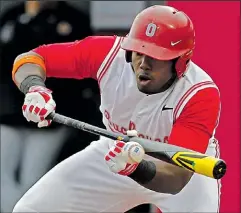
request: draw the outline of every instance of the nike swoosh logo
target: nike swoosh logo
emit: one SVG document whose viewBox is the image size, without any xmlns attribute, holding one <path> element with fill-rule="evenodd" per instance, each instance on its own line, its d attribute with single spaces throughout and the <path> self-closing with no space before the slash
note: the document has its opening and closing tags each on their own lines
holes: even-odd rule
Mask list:
<svg viewBox="0 0 241 213">
<path fill-rule="evenodd" d="M 173 108 L 168 107 L 167 108 L 165 104 L 164 107 L 163 106 L 162 111 L 169 110 L 173 110 Z"/>
<path fill-rule="evenodd" d="M 171 42 L 171 46 L 174 46 L 181 42 L 183 40 L 180 40 L 176 42 Z"/>
</svg>

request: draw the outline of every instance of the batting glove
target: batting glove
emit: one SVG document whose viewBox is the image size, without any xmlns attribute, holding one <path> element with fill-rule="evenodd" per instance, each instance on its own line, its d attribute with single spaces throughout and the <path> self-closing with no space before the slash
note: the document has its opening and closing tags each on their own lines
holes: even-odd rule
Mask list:
<svg viewBox="0 0 241 213">
<path fill-rule="evenodd" d="M 112 172 L 117 173 L 121 175 L 127 176 L 134 172 L 139 164 L 142 160 L 144 156 L 145 153 L 143 148 L 139 143 L 133 142 L 127 142 L 127 143 L 120 141 L 116 141 L 114 145 L 111 147 L 109 151 L 105 157 L 105 160 L 109 168 Z"/>
<path fill-rule="evenodd" d="M 37 123 L 39 128 L 48 126 L 51 124 L 51 120 L 47 120 L 45 119 L 50 113 L 55 111 L 56 105 L 54 100 L 53 99 L 52 95 L 52 91 L 44 87 L 40 86 L 34 86 L 30 87 L 29 91 L 25 96 L 24 103 L 22 107 L 23 114 L 27 121 L 31 121 Z"/>
</svg>

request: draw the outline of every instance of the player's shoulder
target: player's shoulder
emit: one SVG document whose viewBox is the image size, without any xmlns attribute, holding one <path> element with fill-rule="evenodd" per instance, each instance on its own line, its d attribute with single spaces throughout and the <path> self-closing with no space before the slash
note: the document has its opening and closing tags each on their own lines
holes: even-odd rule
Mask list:
<svg viewBox="0 0 241 213">
<path fill-rule="evenodd" d="M 189 104 L 192 99 L 193 104 L 194 103 L 199 103 L 203 102 L 208 103 L 213 99 L 217 100 L 218 103 L 220 94 L 219 89 L 218 87 L 210 76 L 203 69 L 193 62 L 191 61 L 189 64 L 188 68 L 184 76 L 178 80 L 174 87 L 173 91 L 172 89 L 172 94 L 169 98 L 169 105 L 172 105 L 174 109 L 173 114 L 174 120 L 176 120 L 188 102 Z"/>
<path fill-rule="evenodd" d="M 121 37 L 114 35 L 95 35 L 91 36 L 87 36 L 84 40 L 86 43 L 91 43 L 98 46 L 112 46 L 117 42 L 122 39 L 121 38 Z"/>
<path fill-rule="evenodd" d="M 110 52 L 112 52 L 120 49 L 120 45 L 122 40 L 122 37 L 114 35 L 98 35 L 100 36 L 95 35 L 93 36 L 89 36 L 82 40 L 81 43 L 84 42 L 83 46 L 87 47 L 90 50 L 92 50 L 98 53 L 104 52 L 106 55 Z"/>
<path fill-rule="evenodd" d="M 219 92 L 219 88 L 218 87 L 210 76 L 203 69 L 193 62 L 191 61 L 188 66 L 187 70 L 183 77 L 182 77 L 178 80 L 174 86 L 174 89 L 172 90 L 172 94 L 170 98 L 173 102 L 178 104 L 180 102 L 186 102 L 197 93 L 200 91 L 203 91 L 209 88 L 212 88 L 218 92 Z"/>
<path fill-rule="evenodd" d="M 216 84 L 210 75 L 202 68 L 192 61 L 190 61 L 187 71 L 183 79 L 184 81 L 189 83 L 190 85 L 194 85 L 207 82 L 208 83 L 215 85 L 218 88 Z"/>
<path fill-rule="evenodd" d="M 121 43 L 123 39 L 123 37 L 119 36 L 112 36 L 110 37 L 108 36 L 104 38 L 103 38 L 103 36 L 93 38 L 101 41 L 101 46 L 96 45 L 98 46 L 95 51 L 102 53 L 95 53 L 104 55 L 103 59 L 97 73 L 98 82 L 102 84 L 104 83 L 102 82 L 107 82 L 107 79 L 112 79 L 113 75 L 115 77 L 119 74 L 123 72 L 125 65 L 126 62 L 125 57 L 125 53 L 123 49 L 121 47 Z M 111 44 L 109 41 L 107 44 L 103 45 L 104 41 L 102 40 L 104 39 L 111 40 Z"/>
</svg>

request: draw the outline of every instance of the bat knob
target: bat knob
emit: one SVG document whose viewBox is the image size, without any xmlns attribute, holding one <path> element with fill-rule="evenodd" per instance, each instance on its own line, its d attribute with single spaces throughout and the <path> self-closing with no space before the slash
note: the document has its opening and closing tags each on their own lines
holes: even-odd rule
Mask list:
<svg viewBox="0 0 241 213">
<path fill-rule="evenodd" d="M 221 179 L 226 173 L 227 166 L 225 162 L 223 160 L 219 160 L 216 164 L 213 170 L 213 177 L 216 179 Z"/>
</svg>

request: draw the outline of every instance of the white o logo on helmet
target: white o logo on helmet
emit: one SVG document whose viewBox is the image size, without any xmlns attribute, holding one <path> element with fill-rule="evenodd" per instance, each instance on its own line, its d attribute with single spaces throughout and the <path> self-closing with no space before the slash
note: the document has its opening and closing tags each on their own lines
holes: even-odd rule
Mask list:
<svg viewBox="0 0 241 213">
<path fill-rule="evenodd" d="M 156 24 L 152 23 L 149 23 L 146 29 L 146 36 L 151 37 L 153 37 L 155 33 L 157 28 Z"/>
</svg>

